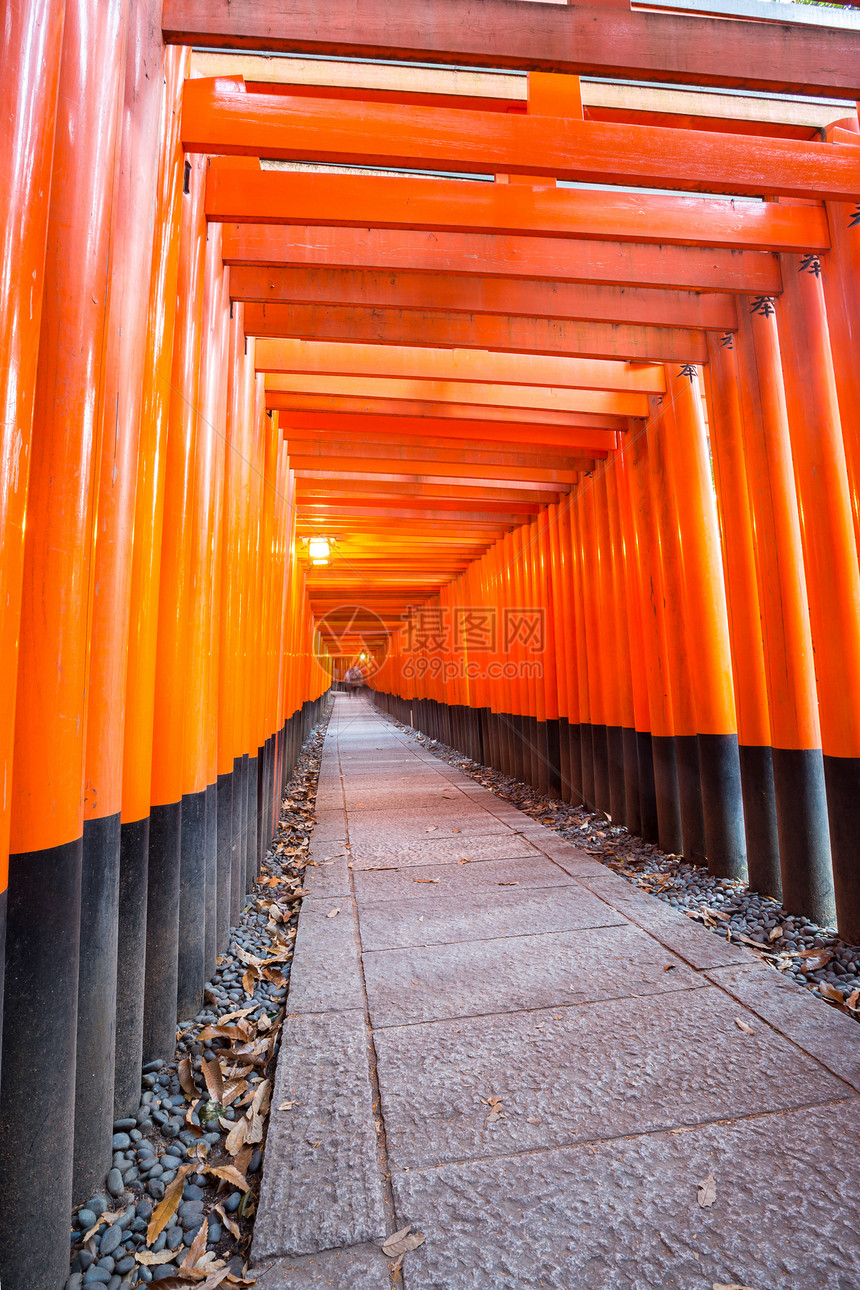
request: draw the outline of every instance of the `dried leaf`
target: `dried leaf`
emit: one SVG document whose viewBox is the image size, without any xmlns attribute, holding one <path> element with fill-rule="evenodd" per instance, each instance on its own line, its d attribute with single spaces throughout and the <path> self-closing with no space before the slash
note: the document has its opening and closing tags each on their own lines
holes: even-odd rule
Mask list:
<svg viewBox="0 0 860 1290">
<path fill-rule="evenodd" d="M 98 1230 L 102 1224 L 110 1226 L 127 1211 L 125 1209 L 113 1212 L 107 1211 L 100 1216 L 95 1223 L 85 1234 L 82 1240 L 84 1246 Z"/>
<path fill-rule="evenodd" d="M 846 1007 L 855 1011 L 858 1009 L 858 1001 L 860 1001 L 860 989 L 855 989 L 844 1001 Z"/>
<path fill-rule="evenodd" d="M 716 1188 L 715 1179 L 713 1173 L 709 1173 L 704 1181 L 698 1184 L 697 1199 L 698 1203 L 701 1208 L 709 1208 L 716 1202 Z"/>
<path fill-rule="evenodd" d="M 204 1219 L 195 1236 L 184 1260 L 180 1267 L 180 1271 L 190 1271 L 195 1268 L 200 1259 L 205 1252 L 208 1233 L 208 1219 Z"/>
<path fill-rule="evenodd" d="M 772 928 L 768 935 L 768 941 L 772 942 L 779 939 L 783 936 L 783 931 L 782 927 L 778 926 L 773 928 Z"/>
<path fill-rule="evenodd" d="M 147 1245 L 151 1245 L 158 1237 L 176 1211 L 181 1199 L 186 1176 L 192 1171 L 193 1166 L 185 1165 L 180 1168 L 174 1180 L 168 1185 L 163 1198 L 159 1203 L 154 1211 L 147 1229 Z"/>
<path fill-rule="evenodd" d="M 520 882 L 510 881 L 501 881 L 496 885 L 505 886 L 518 886 Z"/>
<path fill-rule="evenodd" d="M 223 1166 L 205 1166 L 200 1172 L 211 1175 L 230 1183 L 244 1192 L 249 1190 L 250 1186 L 245 1177 L 232 1165 L 227 1165 Z"/>
<path fill-rule="evenodd" d="M 193 1078 L 191 1062 L 189 1058 L 184 1058 L 179 1062 L 178 1069 L 178 1076 L 181 1088 L 186 1096 L 190 1101 L 199 1097 L 199 1092 L 196 1086 Z"/>
<path fill-rule="evenodd" d="M 751 1035 L 755 1033 L 754 1029 L 744 1021 L 738 1018 L 734 1018 L 735 1024 L 740 1030 L 746 1034 Z"/>
<path fill-rule="evenodd" d="M 412 1224 L 410 1224 L 398 1232 L 389 1236 L 382 1245 L 382 1252 L 390 1258 L 395 1258 L 419 1247 L 425 1240 L 425 1236 L 421 1233 L 411 1233 Z"/>
<path fill-rule="evenodd" d="M 289 1110 L 301 1104 L 297 1101 L 291 1101 L 289 1102 L 285 1102 L 280 1104 L 278 1109 L 281 1111 L 285 1111 Z"/>
<path fill-rule="evenodd" d="M 224 1225 L 234 1238 L 238 1240 L 241 1235 L 240 1229 L 230 1216 L 224 1209 L 222 1204 L 217 1204 L 214 1208 L 214 1212 L 219 1216 Z"/>
<path fill-rule="evenodd" d="M 157 1253 L 151 1251 L 143 1250 L 136 1252 L 135 1257 L 138 1263 L 146 1267 L 163 1266 L 175 1260 L 176 1256 L 181 1253 L 184 1247 L 181 1246 L 174 1250 L 163 1250 Z"/>
<path fill-rule="evenodd" d="M 258 967 L 262 966 L 262 960 L 245 950 L 240 945 L 234 945 L 234 951 L 237 958 L 247 966 Z"/>
<path fill-rule="evenodd" d="M 432 825 L 433 826 L 428 826 L 425 831 L 427 833 L 438 830 L 438 826 Z"/>
<path fill-rule="evenodd" d="M 264 1080 L 257 1090 L 248 1114 L 250 1125 L 245 1139 L 246 1143 L 257 1143 L 262 1141 L 264 1122 L 269 1110 L 271 1094 L 271 1080 Z"/>
<path fill-rule="evenodd" d="M 216 1057 L 210 1061 L 203 1061 L 201 1069 L 211 1101 L 224 1106 L 224 1085 L 220 1063 Z"/>
<path fill-rule="evenodd" d="M 825 982 L 819 984 L 819 990 L 823 998 L 842 1004 L 844 997 L 841 990 Z"/>
<path fill-rule="evenodd" d="M 340 907 L 336 907 L 329 911 L 326 915 L 327 918 L 332 918 L 338 915 L 340 911 Z"/>
<path fill-rule="evenodd" d="M 228 1154 L 235 1157 L 245 1144 L 250 1124 L 246 1115 L 239 1119 L 229 1132 L 225 1141 L 225 1149 Z"/>
<path fill-rule="evenodd" d="M 473 857 L 464 855 L 461 855 L 456 863 L 461 864 L 469 863 L 473 861 Z"/>
<path fill-rule="evenodd" d="M 834 957 L 832 952 L 828 950 L 815 949 L 796 953 L 792 956 L 806 960 L 803 966 L 803 971 L 815 971 L 827 965 Z"/>
<path fill-rule="evenodd" d="M 413 882 L 417 883 L 430 884 L 435 884 L 439 883 L 440 879 L 413 878 Z"/>
</svg>

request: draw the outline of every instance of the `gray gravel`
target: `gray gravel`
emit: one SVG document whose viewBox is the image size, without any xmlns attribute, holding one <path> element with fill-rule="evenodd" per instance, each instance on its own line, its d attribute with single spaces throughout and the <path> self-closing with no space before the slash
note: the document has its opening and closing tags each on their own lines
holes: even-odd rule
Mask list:
<svg viewBox="0 0 860 1290">
<path fill-rule="evenodd" d="M 860 1021 L 860 946 L 845 943 L 834 928 L 820 926 L 808 918 L 788 912 L 778 901 L 753 891 L 742 881 L 712 877 L 706 869 L 686 863 L 682 857 L 669 855 L 617 825 L 604 814 L 576 807 L 535 792 L 530 786 L 471 760 L 456 750 L 412 729 L 380 711 L 400 731 L 548 828 L 553 830 L 638 888 L 690 916 L 723 938 L 739 942 L 772 968 L 787 975 L 822 1000 Z"/>
<path fill-rule="evenodd" d="M 206 1144 L 206 1165 L 227 1166 L 235 1163 L 224 1147 L 227 1131 L 218 1121 L 234 1122 L 244 1111 L 207 1102 L 201 1068 L 227 1040 L 199 1041 L 200 1032 L 226 1014 L 250 1008 L 249 1020 L 258 1023 L 265 1016 L 276 1039 L 266 1065 L 247 1077 L 251 1091 L 271 1074 L 278 1051 L 278 1031 L 284 1017 L 291 962 L 279 964 L 282 981 L 254 980 L 250 996 L 242 983 L 246 970 L 241 951 L 264 959 L 290 943 L 298 920 L 302 874 L 309 852 L 322 747 L 328 720 L 328 711 L 303 745 L 296 772 L 287 787 L 277 833 L 264 861 L 261 881 L 247 899 L 239 924 L 232 929 L 229 949 L 219 957 L 217 971 L 205 988 L 203 1012 L 178 1023 L 179 1041 L 172 1062 L 154 1061 L 143 1067 L 141 1104 L 135 1116 L 114 1123 L 113 1160 L 103 1188 L 72 1215 L 70 1275 L 64 1290 L 104 1286 L 111 1290 L 126 1290 L 172 1278 L 206 1218 L 208 1222 L 207 1247 L 237 1278 L 244 1276 L 266 1140 L 250 1152 L 244 1173 L 252 1185 L 247 1194 L 209 1175 L 192 1171 L 186 1176 L 181 1203 L 170 1224 L 149 1247 L 145 1238 L 151 1214 L 180 1168 L 188 1165 Z M 179 1062 L 189 1059 L 192 1076 L 202 1096 L 187 1120 L 190 1104 L 180 1084 Z M 135 1257 L 146 1249 L 152 1254 L 178 1249 L 176 1257 L 165 1265 L 143 1266 Z M 213 1209 L 219 1204 L 240 1231 L 236 1238 Z M 86 1243 L 82 1238 L 99 1224 Z"/>
</svg>

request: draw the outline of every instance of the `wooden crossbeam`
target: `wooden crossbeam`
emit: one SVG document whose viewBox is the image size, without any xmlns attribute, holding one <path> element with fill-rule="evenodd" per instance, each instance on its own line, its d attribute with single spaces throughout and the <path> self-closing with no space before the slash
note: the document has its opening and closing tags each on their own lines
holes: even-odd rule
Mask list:
<svg viewBox="0 0 860 1290">
<path fill-rule="evenodd" d="M 215 48 L 246 49 L 494 68 L 524 68 L 604 77 L 747 88 L 852 99 L 860 97 L 860 32 L 755 22 L 594 6 L 526 5 L 510 0 L 413 0 L 396 6 L 381 0 L 270 0 L 263 6 L 256 0 L 165 0 L 161 25 L 167 42 Z"/>
<path fill-rule="evenodd" d="M 229 81 L 189 81 L 184 84 L 181 141 L 188 152 L 384 167 L 400 167 L 493 174 L 552 176 L 562 180 L 744 194 L 847 200 L 860 198 L 860 151 L 852 145 L 733 135 L 535 115 L 509 115 L 380 104 L 340 104 L 331 100 L 295 99 L 278 95 L 240 93 Z"/>
<path fill-rule="evenodd" d="M 381 310 L 336 306 L 251 304 L 245 307 L 245 332 L 256 337 L 284 337 L 304 340 L 341 341 L 393 346 L 488 350 L 506 354 L 577 356 L 643 362 L 703 363 L 708 360 L 705 333 L 690 328 L 645 326 L 596 322 L 559 321 L 512 316 L 474 315 L 426 310 Z"/>
<path fill-rule="evenodd" d="M 617 416 L 546 412 L 535 409 L 489 408 L 459 403 L 450 404 L 377 398 L 266 392 L 266 407 L 285 413 L 333 413 L 379 417 L 406 417 L 412 419 L 432 419 L 435 423 L 433 432 L 436 436 L 481 438 L 489 436 L 509 441 L 527 436 L 534 443 L 563 442 L 579 429 L 625 430 L 624 418 Z M 293 418 L 283 415 L 284 424 L 290 424 Z"/>
<path fill-rule="evenodd" d="M 225 162 L 211 166 L 207 176 L 206 207 L 208 219 L 223 223 L 273 224 L 459 233 L 624 241 L 649 244 L 699 246 L 808 252 L 826 250 L 831 245 L 824 207 L 784 202 L 730 201 L 719 198 L 661 195 L 412 177 L 307 173 L 240 168 Z"/>
<path fill-rule="evenodd" d="M 255 370 L 270 373 L 304 373 L 312 375 L 363 375 L 454 382 L 475 382 L 517 386 L 541 386 L 569 389 L 606 390 L 645 393 L 665 393 L 665 377 L 661 364 L 638 364 L 609 360 L 483 352 L 469 349 L 451 350 L 420 347 L 263 338 L 255 344 Z"/>
<path fill-rule="evenodd" d="M 539 278 L 554 281 L 775 295 L 783 291 L 778 257 L 761 250 L 736 250 L 593 240 L 586 241 L 505 235 L 433 233 L 421 231 L 226 224 L 222 234 L 222 254 L 226 265 L 291 266 L 421 271 L 443 274 L 483 274 L 510 279 Z"/>
<path fill-rule="evenodd" d="M 331 413 L 297 413 L 281 419 L 281 429 L 290 443 L 297 443 L 303 438 L 323 438 L 327 435 L 366 437 L 374 437 L 379 433 L 395 436 L 407 444 L 411 438 L 436 437 L 473 445 L 495 443 L 554 446 L 578 453 L 606 453 L 615 450 L 619 442 L 617 433 L 610 430 L 571 427 L 545 434 L 537 434 L 534 427 L 513 425 L 497 428 L 505 433 L 504 440 L 492 422 L 449 421 L 427 417 L 386 417 L 382 422 L 376 417 L 357 414 Z"/>
<path fill-rule="evenodd" d="M 397 274 L 343 269 L 272 268 L 236 267 L 230 274 L 231 298 L 253 303 L 338 305 L 367 308 L 403 308 L 476 314 L 521 315 L 563 320 L 598 321 L 728 331 L 737 329 L 736 303 L 731 295 L 549 282 L 468 275 L 452 278 L 434 274 L 401 272 Z"/>
</svg>

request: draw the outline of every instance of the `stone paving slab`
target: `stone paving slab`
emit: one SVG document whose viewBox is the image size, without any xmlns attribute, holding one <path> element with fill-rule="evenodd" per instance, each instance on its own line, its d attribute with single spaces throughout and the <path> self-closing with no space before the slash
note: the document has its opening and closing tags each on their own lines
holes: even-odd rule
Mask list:
<svg viewBox="0 0 860 1290">
<path fill-rule="evenodd" d="M 539 853 L 520 837 L 509 832 L 476 836 L 472 834 L 456 835 L 450 838 L 429 838 L 425 833 L 420 840 L 397 841 L 387 837 L 371 841 L 356 839 L 351 829 L 351 854 L 355 871 L 393 864 L 399 867 L 410 865 L 429 865 L 455 863 L 465 856 L 474 861 L 497 859 L 513 859 L 532 856 L 537 857 Z"/>
<path fill-rule="evenodd" d="M 360 907 L 360 935 L 363 951 L 521 936 L 546 932 L 556 932 L 626 923 L 623 917 L 577 884 L 543 890 L 513 891 L 506 887 L 493 892 L 492 902 L 487 899 L 487 884 L 476 884 L 467 895 L 435 894 L 436 877 L 424 877 L 423 870 L 411 880 L 424 894 L 418 898 L 402 903 L 388 901 L 375 906 L 363 902 Z"/>
<path fill-rule="evenodd" d="M 711 1290 L 715 1283 L 767 1290 L 854 1290 L 860 1282 L 860 1243 L 855 1218 L 860 1196 L 854 1147 L 860 1127 L 860 1103 L 856 1099 L 828 1106 L 695 1129 L 681 1134 L 660 1133 L 488 1162 L 447 1165 L 435 1170 L 392 1174 L 397 1214 L 420 1225 L 427 1242 L 406 1258 L 405 1290 L 485 1290 L 489 1287 L 545 1286 L 560 1290 Z M 697 1205 L 697 1184 L 713 1172 L 718 1199 L 705 1210 Z"/>
<path fill-rule="evenodd" d="M 292 964 L 288 1005 L 290 1013 L 312 1013 L 335 1012 L 366 1008 L 359 953 L 357 920 L 351 899 L 336 897 L 326 901 L 314 901 L 309 897 L 303 904 Z M 326 917 L 335 907 L 340 911 L 334 918 Z"/>
<path fill-rule="evenodd" d="M 288 1018 L 273 1093 L 267 1150 L 279 1163 L 278 1170 L 265 1170 L 254 1234 L 254 1261 L 357 1244 L 386 1236 L 386 1220 L 373 1111 L 367 1032 L 363 1013 Z M 286 1103 L 298 1103 L 286 1111 L 279 1109 Z"/>
<path fill-rule="evenodd" d="M 452 1017 L 473 1016 L 550 1007 L 562 1004 L 700 988 L 705 983 L 679 960 L 637 928 L 626 926 L 519 937 L 513 942 L 504 939 L 422 948 L 364 952 L 363 965 L 373 1028 Z"/>
<path fill-rule="evenodd" d="M 751 954 L 740 946 L 731 943 L 688 918 L 679 911 L 635 888 L 623 879 L 609 872 L 604 868 L 601 876 L 595 878 L 583 877 L 581 882 L 597 895 L 697 969 L 701 970 L 735 964 L 745 966 L 752 960 Z"/>
<path fill-rule="evenodd" d="M 855 1021 L 833 1007 L 825 1006 L 806 989 L 775 970 L 751 959 L 747 966 L 718 968 L 705 974 L 708 978 L 816 1059 L 855 1089 L 860 1091 L 860 1035 Z"/>
<path fill-rule="evenodd" d="M 377 1246 L 363 1245 L 350 1248 L 323 1252 L 309 1256 L 280 1260 L 268 1266 L 264 1265 L 255 1269 L 256 1280 L 255 1290 L 354 1290 L 390 1290 L 389 1262 Z"/>
<path fill-rule="evenodd" d="M 363 812 L 352 816 L 349 832 L 351 839 L 356 846 L 377 841 L 417 842 L 432 841 L 435 835 L 445 838 L 467 835 L 478 837 L 496 834 L 512 837 L 512 832 L 508 825 L 484 814 L 455 811 L 415 811 L 404 810 L 397 812 Z"/>
<path fill-rule="evenodd" d="M 571 877 L 534 852 L 531 857 L 478 861 L 462 865 L 452 859 L 441 865 L 414 866 L 404 862 L 400 868 L 376 871 L 355 867 L 352 872 L 359 909 L 363 910 L 366 906 L 417 901 L 425 899 L 428 884 L 416 880 L 420 878 L 438 879 L 433 885 L 434 896 L 472 899 L 477 892 L 485 900 L 490 892 L 494 897 L 515 885 L 521 890 L 548 888 L 557 889 L 571 884 Z"/>
<path fill-rule="evenodd" d="M 720 991 L 711 987 L 659 996 L 385 1029 L 375 1034 L 389 1158 L 395 1167 L 420 1167 L 452 1161 L 506 1155 L 795 1108 L 844 1098 L 851 1089 Z M 501 1097 L 501 1118 L 488 1125 L 489 1097 Z M 736 1018 L 751 1026 L 752 1036 L 737 1027 Z"/>
</svg>

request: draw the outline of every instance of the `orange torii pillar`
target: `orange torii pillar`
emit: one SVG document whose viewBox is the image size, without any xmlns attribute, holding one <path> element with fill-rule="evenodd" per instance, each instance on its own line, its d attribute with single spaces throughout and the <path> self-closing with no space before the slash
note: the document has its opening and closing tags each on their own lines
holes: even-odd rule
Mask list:
<svg viewBox="0 0 860 1290">
<path fill-rule="evenodd" d="M 153 243 L 136 490 L 130 597 L 131 609 L 125 701 L 119 915 L 119 942 L 126 947 L 117 964 L 117 1033 L 114 1102 L 116 1119 L 133 1115 L 139 1105 L 143 1042 L 154 698 L 165 478 L 165 450 L 177 298 L 180 219 L 183 199 L 184 153 L 179 142 L 179 109 L 189 53 L 181 47 L 170 47 L 164 54 L 165 93 L 155 235 Z"/>
<path fill-rule="evenodd" d="M 102 361 L 106 327 L 116 143 L 126 44 L 123 0 L 66 0 L 33 426 L 33 447 L 25 542 L 14 754 L 2 1092 L 0 1096 L 0 1267 L 10 1288 L 59 1286 L 66 1280 L 72 1184 L 78 977 L 79 973 L 86 696 L 93 567 L 92 553 L 100 449 Z"/>
<path fill-rule="evenodd" d="M 3 985 L 11 801 L 9 790 L 12 774 L 25 524 L 28 495 L 36 372 L 45 276 L 45 256 L 65 0 L 8 0 L 0 33 L 0 153 L 8 164 L 0 190 L 0 218 L 8 267 L 0 275 L 0 551 L 0 688 L 0 781 L 6 787 L 0 796 L 0 997 Z"/>
<path fill-rule="evenodd" d="M 823 762 L 799 516 L 774 303 L 769 297 L 739 300 L 738 335 L 741 400 L 748 481 L 755 536 L 759 597 L 768 688 L 783 904 L 790 910 L 803 913 L 821 923 L 831 923 L 835 914 Z"/>
<path fill-rule="evenodd" d="M 721 877 L 746 877 L 746 855 L 738 741 L 726 599 L 718 523 L 698 369 L 690 364 L 674 371 L 666 367 L 666 394 L 661 444 L 674 496 L 681 578 L 678 590 L 681 596 L 694 711 L 706 855 L 710 872 Z"/>
<path fill-rule="evenodd" d="M 661 849 L 669 854 L 681 854 L 683 847 L 672 690 L 666 638 L 665 601 L 656 512 L 651 486 L 648 436 L 645 422 L 631 419 L 630 430 L 623 447 L 627 468 L 630 514 L 636 557 L 634 563 L 639 572 L 642 649 L 645 656 L 651 731 L 650 747 L 658 838 Z M 642 779 L 642 754 L 647 752 L 640 741 L 640 783 Z"/>
<path fill-rule="evenodd" d="M 860 939 L 860 883 L 857 872 L 857 839 L 860 822 L 860 583 L 842 431 L 819 264 L 816 257 L 781 256 L 784 291 L 777 303 L 777 318 L 806 576 L 815 666 L 837 918 L 840 932 L 850 943 Z"/>
<path fill-rule="evenodd" d="M 97 507 L 87 702 L 82 877 L 82 917 L 77 1042 L 74 1183 L 75 1200 L 85 1200 L 101 1184 L 111 1165 L 112 1152 L 118 956 L 124 959 L 130 948 L 119 936 L 122 769 L 131 594 L 132 553 L 143 381 L 162 108 L 162 46 L 158 0 L 144 0 L 130 7 L 121 132 L 118 140 L 116 197 L 111 249 L 110 299 L 103 371 L 101 450 Z"/>
<path fill-rule="evenodd" d="M 718 336 L 708 333 L 709 361 L 706 371 L 710 399 L 711 445 L 718 505 L 722 520 L 725 578 L 737 715 L 749 886 L 754 890 L 779 899 L 781 893 L 778 832 L 774 789 L 771 732 L 756 569 L 755 543 L 748 487 L 740 399 L 737 350 L 733 333 Z"/>
<path fill-rule="evenodd" d="M 181 219 L 177 317 L 175 326 L 166 453 L 159 608 L 156 658 L 146 955 L 146 992 L 144 1022 L 144 1061 L 167 1057 L 174 1051 L 180 945 L 179 926 L 181 843 L 185 770 L 183 751 L 188 682 L 189 590 L 193 514 L 192 505 L 199 380 L 206 225 L 203 210 L 204 166 L 202 157 L 185 163 Z"/>
<path fill-rule="evenodd" d="M 669 439 L 681 432 L 676 426 L 673 411 L 674 400 L 684 392 L 668 382 L 666 395 L 651 399 L 651 416 L 647 424 L 650 469 L 656 515 L 657 555 L 660 562 L 664 601 L 666 663 L 672 700 L 673 728 L 684 856 L 693 864 L 706 863 L 703 803 L 691 669 L 686 640 L 687 615 L 683 559 L 677 497 L 671 471 Z"/>
</svg>

